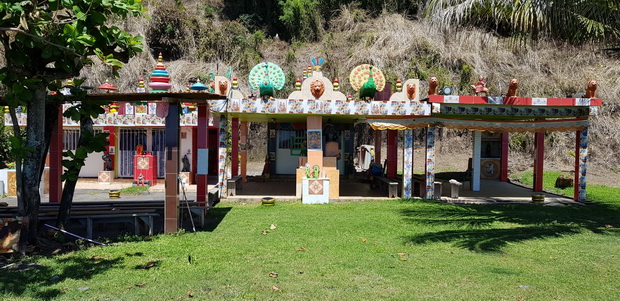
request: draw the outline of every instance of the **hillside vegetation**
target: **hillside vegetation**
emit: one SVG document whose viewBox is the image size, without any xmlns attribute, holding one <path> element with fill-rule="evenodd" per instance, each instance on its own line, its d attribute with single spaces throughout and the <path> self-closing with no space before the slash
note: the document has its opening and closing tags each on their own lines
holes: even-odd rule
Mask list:
<svg viewBox="0 0 620 301">
<path fill-rule="evenodd" d="M 420 78 L 422 82 L 422 97 L 426 96 L 426 80 L 431 76 L 437 76 L 441 86 L 453 86 L 460 95 L 470 94 L 466 88 L 481 76 L 485 78 L 492 95 L 500 95 L 506 92 L 509 80 L 514 77 L 520 80 L 519 95 L 527 97 L 566 97 L 584 91 L 588 80 L 595 79 L 599 82 L 598 97 L 603 98 L 605 104 L 598 116 L 592 119 L 590 152 L 593 163 L 603 163 L 611 170 L 619 170 L 620 163 L 616 150 L 620 147 L 619 125 L 620 99 L 620 67 L 617 52 L 604 50 L 617 44 L 617 24 L 610 24 L 611 34 L 591 34 L 591 39 L 550 38 L 554 31 L 545 32 L 539 26 L 536 37 L 520 38 L 519 33 L 504 22 L 489 22 L 467 15 L 444 22 L 436 22 L 428 12 L 425 1 L 341 1 L 335 0 L 241 1 L 205 0 L 199 1 L 147 0 L 148 18 L 132 18 L 124 24 L 125 29 L 146 37 L 145 52 L 130 61 L 120 72 L 121 77 L 113 82 L 122 91 L 134 91 L 140 77 L 148 78 L 156 62 L 156 53 L 163 52 L 166 66 L 172 77 L 173 90 L 183 90 L 189 79 L 204 76 L 210 72 L 223 75 L 230 65 L 239 78 L 241 88 L 247 95 L 251 94 L 246 78 L 249 71 L 257 62 L 270 61 L 281 66 L 287 75 L 287 88 L 275 97 L 285 97 L 292 91 L 295 78 L 301 76 L 301 70 L 308 65 L 310 57 L 323 57 L 327 60 L 323 69 L 326 76 L 339 78 L 344 93 L 353 94 L 346 77 L 357 64 L 370 63 L 382 69 L 388 80 L 393 82 L 398 78 Z M 572 159 L 566 153 L 574 150 L 574 133 L 553 133 L 548 135 L 548 157 L 562 157 L 563 163 L 571 164 Z M 99 65 L 83 72 L 88 84 L 98 85 L 111 76 L 110 72 Z M 533 148 L 531 135 L 513 135 L 512 152 L 530 152 Z M 259 145 L 251 157 L 259 160 L 265 156 Z M 466 25 L 455 25 L 464 20 L 474 20 Z M 262 127 L 254 126 L 255 132 L 260 132 Z M 618 14 L 616 5 L 610 12 Z"/>
</svg>

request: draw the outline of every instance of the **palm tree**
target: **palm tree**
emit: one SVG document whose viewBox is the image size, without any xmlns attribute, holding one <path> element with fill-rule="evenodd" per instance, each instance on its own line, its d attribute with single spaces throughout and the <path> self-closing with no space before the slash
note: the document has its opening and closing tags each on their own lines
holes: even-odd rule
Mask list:
<svg viewBox="0 0 620 301">
<path fill-rule="evenodd" d="M 432 20 L 444 26 L 455 25 L 453 24 L 482 26 L 518 38 L 527 38 L 535 40 L 541 37 L 548 37 L 561 39 L 576 43 L 595 40 L 602 41 L 620 41 L 620 0 L 429 0 L 425 13 Z"/>
</svg>

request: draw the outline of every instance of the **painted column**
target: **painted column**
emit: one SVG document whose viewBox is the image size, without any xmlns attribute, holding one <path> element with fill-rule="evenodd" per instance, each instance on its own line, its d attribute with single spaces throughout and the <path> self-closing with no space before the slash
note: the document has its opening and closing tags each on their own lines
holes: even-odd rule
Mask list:
<svg viewBox="0 0 620 301">
<path fill-rule="evenodd" d="M 540 133 L 536 132 L 535 135 L 535 151 L 536 153 L 534 161 L 534 170 L 533 174 L 534 178 L 533 192 L 543 192 L 543 180 L 544 158 L 544 133 Z"/>
<path fill-rule="evenodd" d="M 54 203 L 60 202 L 62 195 L 62 184 L 61 177 L 63 170 L 62 163 L 63 155 L 62 157 L 63 147 L 63 122 L 62 109 L 59 109 L 58 117 L 55 125 L 52 131 L 49 154 L 50 165 L 49 178 L 49 202 Z"/>
<path fill-rule="evenodd" d="M 235 177 L 239 175 L 239 118 L 232 118 L 231 127 L 231 145 L 232 143 L 231 152 L 231 177 Z"/>
<path fill-rule="evenodd" d="M 114 172 L 113 173 L 113 177 L 116 177 L 118 168 L 119 168 L 116 163 L 115 156 L 118 150 L 116 148 L 116 127 L 114 126 L 106 126 L 102 129 L 109 134 L 108 138 L 107 139 L 109 143 L 109 144 L 106 148 L 106 150 L 110 156 L 111 159 Z M 103 165 L 102 168 L 103 170 Z"/>
<path fill-rule="evenodd" d="M 197 184 L 197 160 L 198 148 L 197 144 L 198 138 L 198 131 L 197 127 L 192 127 L 191 130 L 192 137 L 191 148 L 191 154 L 192 152 L 191 161 L 191 168 L 190 172 L 191 174 L 190 178 L 191 180 L 191 184 Z"/>
<path fill-rule="evenodd" d="M 471 187 L 471 191 L 480 191 L 481 166 L 481 139 L 482 133 L 479 131 L 473 131 L 473 145 L 472 164 Z"/>
<path fill-rule="evenodd" d="M 398 159 L 397 138 L 397 130 L 388 130 L 387 135 L 387 172 L 388 170 L 387 177 L 391 179 L 396 178 L 397 164 Z"/>
<path fill-rule="evenodd" d="M 227 154 L 228 141 L 228 131 L 229 123 L 226 116 L 222 115 L 220 116 L 219 131 L 219 145 L 218 168 L 218 185 L 220 189 L 220 197 L 227 197 L 227 182 L 228 177 L 227 164 L 227 159 L 228 153 Z"/>
<path fill-rule="evenodd" d="M 352 130 L 350 125 L 347 125 L 344 131 L 344 142 L 345 148 L 344 146 L 345 174 L 351 177 L 355 172 L 355 168 L 353 162 L 353 154 L 355 153 L 354 148 Z"/>
<path fill-rule="evenodd" d="M 382 134 L 383 132 L 379 130 L 375 130 L 374 135 L 374 159 L 376 163 L 383 164 L 382 159 L 381 147 L 382 143 Z"/>
<path fill-rule="evenodd" d="M 147 144 L 143 145 L 145 153 L 153 150 L 153 129 L 151 128 L 147 128 L 146 131 L 146 143 Z"/>
<path fill-rule="evenodd" d="M 574 193 L 574 200 L 582 202 L 586 201 L 586 173 L 587 169 L 588 147 L 588 128 L 577 132 L 576 133 L 575 165 Z"/>
<path fill-rule="evenodd" d="M 322 116 L 307 116 L 307 134 L 308 162 L 311 166 L 318 165 L 322 171 L 323 166 L 322 131 Z"/>
<path fill-rule="evenodd" d="M 276 174 L 276 162 L 275 164 L 276 156 L 277 138 L 276 126 L 276 122 L 269 122 L 268 125 L 269 136 L 268 137 L 268 152 L 267 157 L 265 161 L 266 166 L 264 167 L 263 171 L 267 176 Z"/>
<path fill-rule="evenodd" d="M 504 132 L 502 133 L 501 134 L 501 148 L 500 171 L 500 181 L 503 182 L 508 182 L 508 165 L 509 145 L 510 133 L 508 132 Z"/>
<path fill-rule="evenodd" d="M 242 121 L 240 126 L 240 165 L 242 181 L 247 183 L 247 144 L 248 126 L 248 122 L 246 121 Z"/>
<path fill-rule="evenodd" d="M 166 147 L 165 154 L 165 194 L 164 217 L 164 233 L 178 232 L 179 212 L 178 209 L 179 202 L 178 198 L 179 188 L 179 162 L 180 128 L 179 103 L 175 100 L 171 101 L 165 98 L 162 101 L 169 103 L 168 111 L 165 120 L 165 143 Z"/>
<path fill-rule="evenodd" d="M 197 106 L 198 112 L 198 116 L 195 141 L 196 149 L 194 158 L 196 158 L 195 168 L 196 174 L 197 195 L 196 202 L 206 202 L 208 193 L 208 121 L 209 123 L 208 114 L 208 106 L 205 104 L 201 104 Z"/>
<path fill-rule="evenodd" d="M 412 186 L 413 164 L 413 130 L 409 129 L 404 130 L 403 148 L 403 176 L 402 195 L 401 193 L 403 199 L 407 199 L 411 198 L 412 194 Z"/>
<path fill-rule="evenodd" d="M 426 151 L 425 170 L 426 186 L 426 190 L 425 199 L 434 199 L 434 190 L 435 168 L 435 142 L 436 128 L 432 127 L 428 127 L 426 130 Z"/>
</svg>

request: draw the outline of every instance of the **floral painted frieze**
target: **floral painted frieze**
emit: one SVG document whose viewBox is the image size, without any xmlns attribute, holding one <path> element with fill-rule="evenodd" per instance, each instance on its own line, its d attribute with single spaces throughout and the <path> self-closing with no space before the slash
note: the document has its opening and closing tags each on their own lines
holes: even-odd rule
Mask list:
<svg viewBox="0 0 620 301">
<path fill-rule="evenodd" d="M 414 115 L 427 116 L 434 112 L 439 112 L 440 105 L 416 101 L 376 101 L 346 100 L 287 99 L 270 99 L 266 100 L 260 99 L 231 99 L 225 108 L 211 107 L 212 111 L 217 112 L 259 113 L 317 114 L 340 115 L 399 116 L 406 115 Z"/>
</svg>

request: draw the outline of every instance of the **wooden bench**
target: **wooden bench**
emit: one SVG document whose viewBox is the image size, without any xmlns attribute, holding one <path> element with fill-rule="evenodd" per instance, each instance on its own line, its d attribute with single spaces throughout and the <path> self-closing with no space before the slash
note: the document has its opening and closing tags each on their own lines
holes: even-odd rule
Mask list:
<svg viewBox="0 0 620 301">
<path fill-rule="evenodd" d="M 148 235 L 153 235 L 154 221 L 152 220 L 160 214 L 155 213 L 155 209 L 141 209 L 139 210 L 109 210 L 87 211 L 82 211 L 72 212 L 70 219 L 77 220 L 81 223 L 86 225 L 87 232 L 86 237 L 92 240 L 93 236 L 93 230 L 94 224 L 107 223 L 130 223 L 134 225 L 135 234 L 140 236 L 142 227 L 145 227 Z M 39 216 L 39 221 L 48 220 L 56 220 L 58 212 L 54 213 L 49 212 Z"/>
<path fill-rule="evenodd" d="M 215 187 L 209 190 L 208 193 L 208 208 L 212 208 L 220 202 L 220 198 L 219 193 L 220 190 L 218 186 L 215 186 Z"/>
<path fill-rule="evenodd" d="M 234 196 L 236 195 L 236 191 L 237 189 L 241 190 L 242 188 L 242 177 L 240 176 L 236 176 L 227 180 L 227 186 L 228 196 Z"/>
<path fill-rule="evenodd" d="M 426 198 L 426 180 L 423 176 L 415 175 L 412 177 L 413 191 L 413 195 L 417 196 L 421 198 Z M 444 181 L 436 180 L 433 184 L 434 193 L 433 196 L 434 199 L 440 199 L 442 194 L 443 186 Z"/>
<path fill-rule="evenodd" d="M 413 187 L 412 195 L 417 196 L 421 198 L 425 198 L 426 196 L 426 180 L 423 176 L 413 175 L 412 179 L 412 183 Z"/>
<path fill-rule="evenodd" d="M 146 228 L 147 232 L 149 236 L 153 236 L 153 231 L 154 225 L 153 218 L 160 215 L 156 213 L 120 213 L 118 214 L 111 214 L 99 215 L 85 216 L 86 221 L 87 233 L 87 238 L 92 239 L 93 237 L 93 224 L 98 223 L 107 223 L 128 222 L 134 224 L 134 230 L 136 235 L 141 235 L 141 222 Z"/>
<path fill-rule="evenodd" d="M 385 177 L 379 176 L 373 176 L 375 182 L 379 184 L 377 185 L 381 187 L 387 188 L 388 192 L 388 197 L 390 198 L 394 198 L 398 197 L 398 189 L 399 185 L 398 182 Z"/>
</svg>

